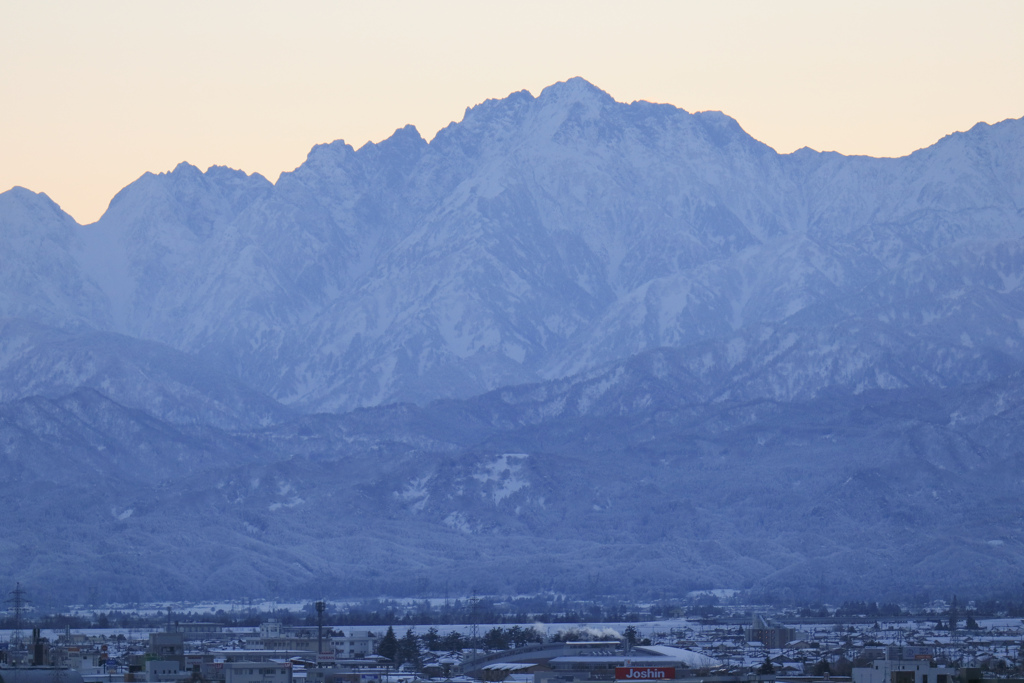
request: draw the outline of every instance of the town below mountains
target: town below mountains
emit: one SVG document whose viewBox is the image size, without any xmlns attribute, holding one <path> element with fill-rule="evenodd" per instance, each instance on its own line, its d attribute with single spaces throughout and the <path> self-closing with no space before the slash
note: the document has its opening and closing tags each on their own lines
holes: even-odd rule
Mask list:
<svg viewBox="0 0 1024 683">
<path fill-rule="evenodd" d="M 139 681 L 150 683 L 352 683 L 356 682 L 407 683 L 430 680 L 502 683 L 606 682 L 643 679 L 728 683 L 900 683 L 975 683 L 1023 680 L 1021 605 L 991 601 L 982 603 L 935 600 L 911 607 L 852 601 L 835 608 L 822 604 L 776 609 L 754 606 L 706 593 L 642 604 L 607 601 L 569 601 L 559 596 L 419 601 L 314 602 L 293 610 L 280 606 L 268 613 L 234 605 L 208 612 L 144 606 L 90 614 L 80 609 L 33 619 L 50 627 L 10 631 L 8 641 L 0 645 L 0 675 L 12 683 L 104 683 Z"/>
<path fill-rule="evenodd" d="M 804 150 L 782 155 L 752 138 L 729 116 L 644 102 L 622 103 L 576 77 L 533 96 L 525 91 L 472 107 L 428 142 L 411 126 L 357 150 L 340 141 L 314 147 L 303 165 L 275 181 L 221 167 L 146 174 L 120 192 L 97 223 L 81 226 L 44 195 L 18 187 L 0 195 L 0 501 L 0 573 L 49 604 L 298 595 L 435 596 L 457 592 L 657 596 L 726 587 L 779 601 L 897 600 L 925 593 L 992 599 L 1019 590 L 1024 559 L 1024 453 L 1024 119 L 977 125 L 900 159 L 875 159 Z"/>
</svg>

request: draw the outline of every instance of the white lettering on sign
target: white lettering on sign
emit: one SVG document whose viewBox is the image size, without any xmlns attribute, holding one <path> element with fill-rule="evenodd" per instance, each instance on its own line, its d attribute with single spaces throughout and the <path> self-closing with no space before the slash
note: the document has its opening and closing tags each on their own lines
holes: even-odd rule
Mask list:
<svg viewBox="0 0 1024 683">
<path fill-rule="evenodd" d="M 675 669 L 672 667 L 617 667 L 615 671 L 615 676 L 617 680 L 666 680 L 675 678 Z"/>
</svg>

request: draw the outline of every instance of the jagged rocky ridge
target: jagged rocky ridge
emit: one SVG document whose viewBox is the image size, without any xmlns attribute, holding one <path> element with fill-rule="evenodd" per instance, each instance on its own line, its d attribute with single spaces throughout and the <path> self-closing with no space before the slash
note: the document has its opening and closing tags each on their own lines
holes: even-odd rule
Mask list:
<svg viewBox="0 0 1024 683">
<path fill-rule="evenodd" d="M 423 591 L 442 574 L 469 587 L 650 590 L 727 585 L 831 594 L 1013 586 L 1021 555 L 1020 452 L 1013 438 L 1024 340 L 1024 121 L 977 126 L 902 159 L 857 158 L 805 150 L 779 156 L 719 112 L 691 114 L 667 105 L 619 103 L 579 78 L 532 95 L 524 92 L 473 107 L 427 144 L 411 126 L 357 151 L 341 142 L 315 147 L 304 164 L 274 183 L 222 167 L 144 176 L 117 195 L 99 223 L 80 227 L 44 196 L 18 189 L 0 195 L 0 393 L 8 491 L 4 504 L 28 535 L 51 487 L 79 520 L 58 526 L 94 574 L 60 584 L 76 595 L 102 580 L 138 594 L 234 594 L 346 585 L 356 591 Z M 8 540 L 6 573 L 44 581 L 56 556 L 15 534 Z M 138 577 L 120 579 L 121 551 L 82 546 L 86 539 L 131 539 Z M 99 473 L 133 495 L 95 493 Z M 205 549 L 171 561 L 185 535 Z M 422 405 L 359 410 L 396 401 Z"/>
</svg>

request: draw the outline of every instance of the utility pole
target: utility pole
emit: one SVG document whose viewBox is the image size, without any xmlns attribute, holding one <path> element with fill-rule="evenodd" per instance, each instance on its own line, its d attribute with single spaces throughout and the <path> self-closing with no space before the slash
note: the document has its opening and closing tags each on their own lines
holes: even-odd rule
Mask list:
<svg viewBox="0 0 1024 683">
<path fill-rule="evenodd" d="M 315 602 L 315 608 L 317 613 L 318 629 L 318 647 L 317 651 L 318 659 L 321 654 L 323 654 L 322 642 L 323 638 L 323 616 L 325 609 L 325 602 L 322 600 Z"/>
</svg>

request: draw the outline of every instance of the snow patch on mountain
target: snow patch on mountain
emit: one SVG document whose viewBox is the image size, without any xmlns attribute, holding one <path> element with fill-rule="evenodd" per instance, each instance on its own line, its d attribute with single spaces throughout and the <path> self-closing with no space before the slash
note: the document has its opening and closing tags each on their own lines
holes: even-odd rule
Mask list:
<svg viewBox="0 0 1024 683">
<path fill-rule="evenodd" d="M 473 529 L 464 513 L 456 511 L 451 513 L 444 519 L 443 524 L 448 527 L 462 534 L 470 534 L 474 533 Z"/>
<path fill-rule="evenodd" d="M 433 476 L 425 476 L 416 478 L 407 483 L 403 489 L 394 493 L 398 499 L 409 505 L 409 508 L 415 512 L 419 512 L 423 510 L 430 498 L 430 491 L 429 486 Z"/>
<path fill-rule="evenodd" d="M 524 470 L 525 460 L 529 458 L 529 454 L 519 453 L 497 455 L 489 462 L 481 463 L 478 470 L 471 477 L 485 486 L 480 494 L 491 499 L 495 505 L 531 485 Z"/>
</svg>

